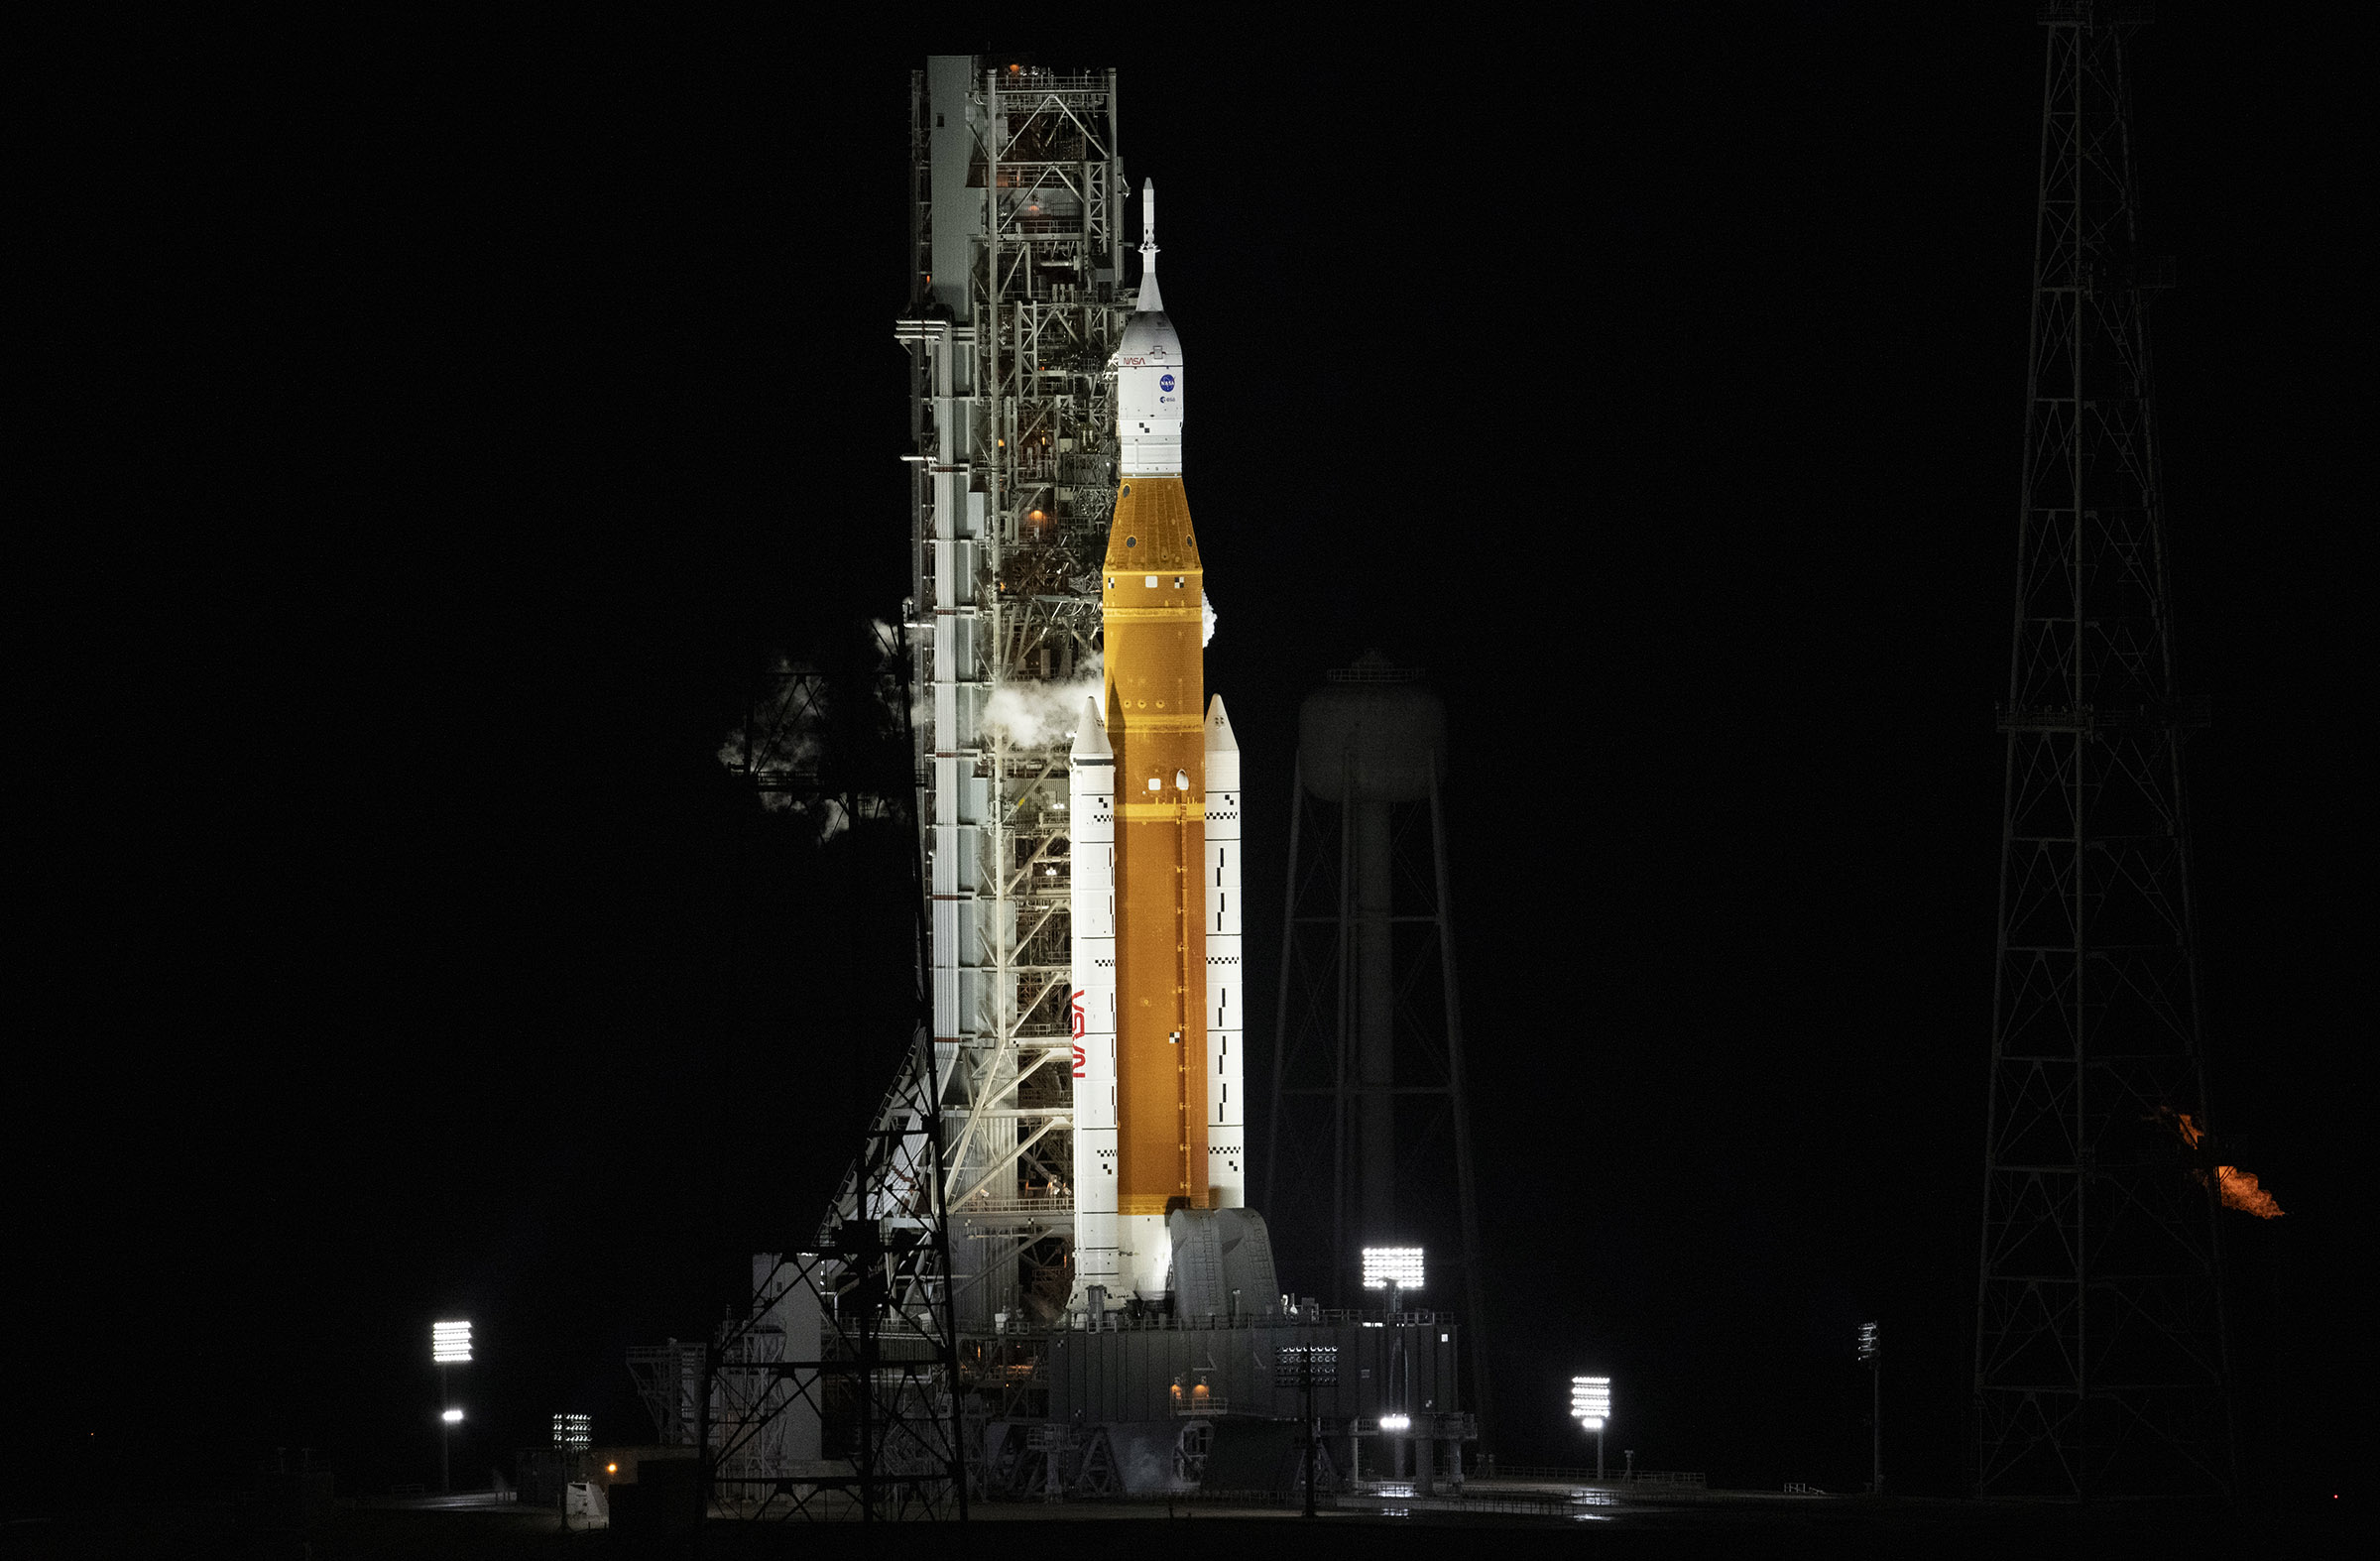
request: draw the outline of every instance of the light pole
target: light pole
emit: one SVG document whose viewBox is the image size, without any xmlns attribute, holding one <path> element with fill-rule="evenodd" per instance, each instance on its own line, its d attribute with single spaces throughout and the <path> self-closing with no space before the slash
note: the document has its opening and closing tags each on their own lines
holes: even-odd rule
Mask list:
<svg viewBox="0 0 2380 1561">
<path fill-rule="evenodd" d="M 1392 1474 L 1403 1477 L 1404 1445 L 1409 1438 L 1409 1384 L 1401 1332 L 1395 1328 L 1395 1320 L 1402 1307 L 1403 1291 L 1424 1288 L 1424 1249 L 1417 1247 L 1368 1247 L 1362 1249 L 1362 1285 L 1366 1290 L 1384 1289 L 1387 1293 L 1386 1321 L 1389 1326 L 1392 1353 L 1390 1390 L 1395 1400 L 1378 1419 L 1384 1440 L 1391 1429 L 1400 1434 L 1392 1444 Z"/>
<path fill-rule="evenodd" d="M 553 1439 L 556 1452 L 556 1467 L 560 1473 L 558 1498 L 567 1523 L 568 1487 L 583 1471 L 581 1466 L 591 1443 L 591 1418 L 584 1413 L 558 1412 L 553 1415 Z"/>
<path fill-rule="evenodd" d="M 467 1320 L 432 1322 L 433 1363 L 438 1367 L 440 1386 L 440 1424 L 441 1495 L 450 1494 L 449 1445 L 452 1428 L 463 1420 L 463 1412 L 449 1402 L 448 1370 L 453 1365 L 468 1364 L 472 1358 L 471 1325 Z"/>
<path fill-rule="evenodd" d="M 1304 1469 L 1304 1517 L 1317 1517 L 1315 1484 L 1318 1425 L 1314 1404 L 1314 1390 L 1317 1385 L 1337 1385 L 1337 1347 L 1309 1345 L 1284 1346 L 1275 1354 L 1274 1379 L 1276 1386 L 1296 1386 L 1301 1390 L 1304 1431 L 1303 1453 Z"/>
<path fill-rule="evenodd" d="M 1880 1325 L 1874 1321 L 1860 1325 L 1857 1351 L 1858 1359 L 1869 1367 L 1871 1374 L 1872 1406 L 1871 1411 L 1872 1493 L 1880 1497 L 1884 1492 L 1881 1453 Z"/>
<path fill-rule="evenodd" d="M 1572 1378 L 1571 1415 L 1580 1421 L 1582 1428 L 1596 1432 L 1598 1449 L 1597 1478 L 1599 1484 L 1605 1480 L 1605 1432 L 1611 1405 L 1610 1378 L 1601 1376 L 1583 1376 Z"/>
</svg>

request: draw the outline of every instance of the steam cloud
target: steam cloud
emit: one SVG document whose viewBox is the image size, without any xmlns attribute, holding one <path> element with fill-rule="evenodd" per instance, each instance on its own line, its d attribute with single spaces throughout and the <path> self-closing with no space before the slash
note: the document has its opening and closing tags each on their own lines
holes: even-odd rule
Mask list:
<svg viewBox="0 0 2380 1561">
<path fill-rule="evenodd" d="M 1101 662 L 1095 656 L 1072 680 L 1061 682 L 1003 683 L 987 700 L 980 720 L 984 730 L 1001 732 L 1012 745 L 1028 749 L 1061 745 L 1081 718 L 1085 700 L 1098 701 L 1102 688 Z"/>
</svg>

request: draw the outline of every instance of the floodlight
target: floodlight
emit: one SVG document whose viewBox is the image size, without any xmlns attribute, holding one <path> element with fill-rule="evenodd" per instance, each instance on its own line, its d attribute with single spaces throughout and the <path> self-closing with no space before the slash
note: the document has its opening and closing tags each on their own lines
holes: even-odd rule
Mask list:
<svg viewBox="0 0 2380 1561">
<path fill-rule="evenodd" d="M 1880 1353 L 1880 1327 L 1876 1322 L 1860 1324 L 1858 1334 L 1857 1357 L 1860 1362 L 1874 1361 Z"/>
<path fill-rule="evenodd" d="M 1362 1250 L 1362 1285 L 1368 1289 L 1395 1288 L 1405 1290 L 1418 1290 L 1424 1287 L 1424 1250 L 1418 1247 L 1368 1247 Z"/>
<path fill-rule="evenodd" d="M 467 1321 L 433 1322 L 432 1336 L 433 1362 L 440 1365 L 469 1363 L 472 1358 L 471 1324 Z"/>
<path fill-rule="evenodd" d="M 443 1411 L 441 1419 L 448 1424 L 458 1424 L 464 1419 L 464 1412 L 459 1408 L 449 1408 Z"/>
<path fill-rule="evenodd" d="M 1336 1385 L 1338 1369 L 1338 1347 L 1291 1345 L 1276 1348 L 1274 1360 L 1274 1380 L 1277 1386 L 1294 1387 L 1303 1385 L 1309 1377 L 1314 1385 Z"/>
<path fill-rule="evenodd" d="M 1602 1431 L 1610 1415 L 1611 1405 L 1610 1379 L 1606 1377 L 1575 1377 L 1572 1381 L 1570 1415 L 1581 1421 L 1584 1429 Z"/>
<path fill-rule="evenodd" d="M 1381 1431 L 1404 1431 L 1410 1429 L 1410 1417 L 1405 1413 L 1382 1415 L 1378 1421 Z"/>
<path fill-rule="evenodd" d="M 553 1416 L 553 1443 L 558 1448 L 582 1450 L 591 1444 L 591 1423 L 589 1415 L 576 1413 L 558 1413 Z"/>
</svg>

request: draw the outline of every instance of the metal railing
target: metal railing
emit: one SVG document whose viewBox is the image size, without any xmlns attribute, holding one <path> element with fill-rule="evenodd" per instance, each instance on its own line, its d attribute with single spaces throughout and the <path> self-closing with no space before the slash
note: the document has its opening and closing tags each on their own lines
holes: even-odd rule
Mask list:
<svg viewBox="0 0 2380 1561">
<path fill-rule="evenodd" d="M 1471 1487 L 1445 1484 L 1426 1496 L 1410 1485 L 1383 1490 L 1384 1482 L 1368 1482 L 1358 1489 L 1341 1492 L 1328 1500 L 1330 1504 L 1342 1510 L 1382 1511 L 1393 1514 L 1417 1511 L 1576 1518 L 1584 1507 L 1608 1503 L 1609 1498 L 1589 1498 L 1534 1492 L 1480 1491 Z"/>
<path fill-rule="evenodd" d="M 1071 1215 L 1074 1209 L 1072 1196 L 1024 1195 L 999 1195 L 985 1189 L 951 1205 L 953 1215 Z M 1035 1113 L 1060 1114 L 1071 1112 L 1071 1106 L 1053 1105 L 1034 1107 Z"/>
<path fill-rule="evenodd" d="M 1474 1478 L 1503 1483 L 1523 1483 L 1592 1486 L 1631 1485 L 1694 1489 L 1707 1489 L 1707 1474 L 1700 1472 L 1637 1470 L 1632 1472 L 1608 1471 L 1600 1481 L 1593 1470 L 1542 1466 L 1499 1465 L 1491 1472 L 1483 1468 Z"/>
<path fill-rule="evenodd" d="M 1294 1320 L 1302 1322 L 1317 1318 L 1324 1323 L 1368 1323 L 1404 1326 L 1443 1326 L 1451 1322 L 1451 1315 L 1424 1310 L 1402 1310 L 1391 1313 L 1384 1310 L 1368 1310 L 1361 1308 L 1318 1308 L 1308 1311 L 1301 1311 Z"/>
<path fill-rule="evenodd" d="M 998 89 L 1005 96 L 1044 92 L 1085 92 L 1104 93 L 1107 89 L 1106 76 L 1092 74 L 1066 75 L 1034 67 L 999 71 Z"/>
</svg>

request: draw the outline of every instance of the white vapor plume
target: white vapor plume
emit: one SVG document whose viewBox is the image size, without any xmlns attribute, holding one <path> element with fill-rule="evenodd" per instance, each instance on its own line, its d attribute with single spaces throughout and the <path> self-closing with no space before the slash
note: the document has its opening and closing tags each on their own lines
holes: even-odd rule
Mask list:
<svg viewBox="0 0 2380 1561">
<path fill-rule="evenodd" d="M 980 726 L 1000 732 L 1012 747 L 1041 748 L 1063 745 L 1081 717 L 1085 700 L 1099 701 L 1102 690 L 1101 661 L 1097 657 L 1078 666 L 1075 678 L 1060 682 L 1012 682 L 1002 684 L 985 703 Z"/>
</svg>

